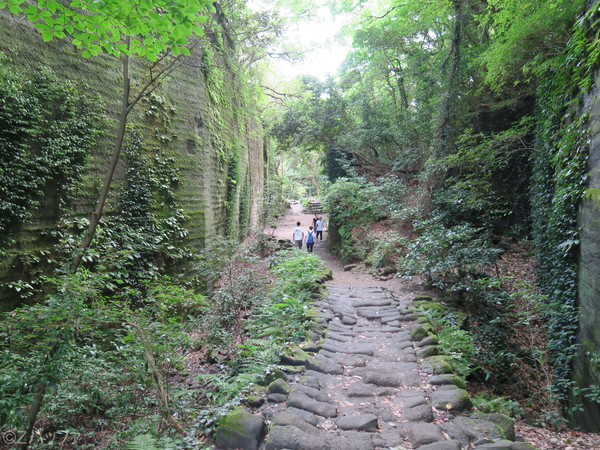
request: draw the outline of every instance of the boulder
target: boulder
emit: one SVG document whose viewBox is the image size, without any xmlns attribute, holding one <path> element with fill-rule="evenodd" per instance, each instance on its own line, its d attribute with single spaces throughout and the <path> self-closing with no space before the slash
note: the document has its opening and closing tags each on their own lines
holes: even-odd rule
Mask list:
<svg viewBox="0 0 600 450">
<path fill-rule="evenodd" d="M 440 410 L 446 410 L 454 412 L 458 412 L 472 409 L 473 404 L 470 396 L 466 390 L 455 388 L 457 389 L 443 390 L 437 390 L 431 394 L 431 402 L 432 406 Z"/>
<path fill-rule="evenodd" d="M 217 446 L 223 448 L 232 449 L 257 450 L 259 447 L 265 435 L 266 428 L 262 416 L 252 414 L 242 407 L 237 407 L 224 415 L 221 419 L 216 431 L 216 436 L 215 441 Z"/>
<path fill-rule="evenodd" d="M 276 393 L 281 394 L 288 395 L 291 389 L 289 385 L 285 380 L 281 379 L 277 379 L 272 382 L 271 382 L 267 388 L 267 392 L 270 394 Z"/>
</svg>

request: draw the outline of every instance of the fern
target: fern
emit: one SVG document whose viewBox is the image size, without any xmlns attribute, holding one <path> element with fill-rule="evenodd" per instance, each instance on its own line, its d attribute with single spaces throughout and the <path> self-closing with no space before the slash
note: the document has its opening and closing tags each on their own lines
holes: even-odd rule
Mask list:
<svg viewBox="0 0 600 450">
<path fill-rule="evenodd" d="M 150 434 L 141 434 L 136 436 L 131 442 L 126 445 L 126 450 L 162 450 L 162 447 L 156 437 Z"/>
</svg>

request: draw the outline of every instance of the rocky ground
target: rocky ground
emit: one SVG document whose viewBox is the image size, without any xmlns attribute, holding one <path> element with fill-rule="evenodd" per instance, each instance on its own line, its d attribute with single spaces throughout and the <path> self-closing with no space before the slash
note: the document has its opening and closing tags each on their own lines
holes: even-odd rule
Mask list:
<svg viewBox="0 0 600 450">
<path fill-rule="evenodd" d="M 236 410 L 229 427 L 218 431 L 216 444 L 227 448 L 328 450 L 407 449 L 435 450 L 487 449 L 586 448 L 566 444 L 562 447 L 556 435 L 545 435 L 557 444 L 547 447 L 543 444 L 544 438 L 526 439 L 533 433 L 521 424 L 516 427 L 512 419 L 500 414 L 483 414 L 472 410 L 472 403 L 462 380 L 454 374 L 445 357 L 437 354 L 436 338 L 428 335 L 421 318 L 415 315 L 410 306 L 416 301 L 431 301 L 436 299 L 415 291 L 399 280 L 381 281 L 364 272 L 348 271 L 327 251 L 326 240 L 315 243 L 315 251 L 333 271 L 333 279 L 328 283 L 328 297 L 317 302 L 320 317 L 313 328 L 311 341 L 283 356 L 282 362 L 288 365 L 287 378 L 275 380 L 268 388 L 266 403 L 258 402 L 254 415 L 243 409 Z M 295 205 L 273 231 L 276 238 L 291 240 L 293 228 L 298 220 L 307 229 L 313 217 L 302 213 L 301 205 Z"/>
</svg>

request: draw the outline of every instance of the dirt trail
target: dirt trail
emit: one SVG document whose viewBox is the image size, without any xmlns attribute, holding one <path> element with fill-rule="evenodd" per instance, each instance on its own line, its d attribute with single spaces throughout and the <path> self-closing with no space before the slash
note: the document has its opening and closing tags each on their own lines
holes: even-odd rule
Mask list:
<svg viewBox="0 0 600 450">
<path fill-rule="evenodd" d="M 407 290 L 406 285 L 400 280 L 390 280 L 384 283 L 376 279 L 369 274 L 361 271 L 349 272 L 343 270 L 344 266 L 338 258 L 332 255 L 328 250 L 328 234 L 327 230 L 323 233 L 324 241 L 317 241 L 314 246 L 314 253 L 319 256 L 332 271 L 333 275 L 333 280 L 328 284 L 351 286 L 379 286 L 384 285 L 390 289 L 397 290 Z M 292 240 L 292 231 L 299 220 L 302 226 L 306 231 L 311 224 L 314 216 L 310 214 L 304 214 L 302 205 L 299 203 L 292 205 L 286 214 L 278 220 L 278 227 L 274 230 L 274 236 L 279 239 Z M 326 225 L 330 222 L 327 214 L 323 212 L 322 216 Z M 273 230 L 270 228 L 264 231 L 270 234 Z"/>
<path fill-rule="evenodd" d="M 315 243 L 315 251 L 333 271 L 333 279 L 328 284 L 328 297 L 316 303 L 321 315 L 320 326 L 312 328 L 312 343 L 307 343 L 304 354 L 290 359 L 289 364 L 304 366 L 304 371 L 290 376 L 287 383 L 278 383 L 270 387 L 268 401 L 261 409 L 261 413 L 270 423 L 269 434 L 261 446 L 266 449 L 335 450 L 405 449 L 450 450 L 481 448 L 522 450 L 536 448 L 529 444 L 515 441 L 514 425 L 510 419 L 502 415 L 462 414 L 469 411 L 472 404 L 463 382 L 453 374 L 447 357 L 438 355 L 437 338 L 429 336 L 411 307 L 417 294 L 399 280 L 381 281 L 364 272 L 345 272 L 341 263 L 327 251 L 327 232 L 324 240 Z M 305 229 L 312 223 L 312 216 L 302 213 L 301 205 L 293 205 L 274 231 L 276 238 L 292 240 L 292 230 L 299 220 Z"/>
</svg>

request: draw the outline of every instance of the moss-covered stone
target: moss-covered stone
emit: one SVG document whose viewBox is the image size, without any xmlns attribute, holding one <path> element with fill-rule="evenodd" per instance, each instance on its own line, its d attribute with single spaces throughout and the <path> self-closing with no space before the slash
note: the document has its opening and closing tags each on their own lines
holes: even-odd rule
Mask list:
<svg viewBox="0 0 600 450">
<path fill-rule="evenodd" d="M 305 365 L 299 365 L 295 366 L 291 365 L 284 365 L 286 366 L 282 366 L 282 369 L 285 373 L 293 375 L 294 374 L 298 374 L 303 373 L 306 369 Z"/>
<path fill-rule="evenodd" d="M 262 416 L 252 414 L 242 407 L 236 407 L 222 417 L 216 430 L 215 441 L 218 447 L 225 448 L 232 448 L 250 450 L 257 450 L 265 434 L 266 429 L 263 420 Z"/>
<path fill-rule="evenodd" d="M 280 357 L 281 361 L 283 365 L 301 366 L 306 365 L 306 362 L 310 356 L 305 351 L 298 347 L 294 347 L 284 353 Z"/>
<path fill-rule="evenodd" d="M 427 346 L 419 348 L 416 352 L 417 359 L 418 358 L 426 358 L 431 356 L 438 355 L 441 353 L 441 348 L 435 345 L 429 345 L 431 346 Z"/>
<path fill-rule="evenodd" d="M 435 374 L 445 374 L 452 373 L 454 370 L 453 366 L 446 355 L 436 355 L 427 358 L 423 360 L 422 366 L 422 370 L 427 373 Z"/>
<path fill-rule="evenodd" d="M 320 311 L 316 308 L 315 307 L 311 307 L 307 309 L 305 313 L 306 317 L 310 319 L 315 319 L 319 318 Z"/>
<path fill-rule="evenodd" d="M 330 280 L 333 278 L 333 273 L 331 269 L 326 267 L 324 267 L 321 275 L 320 276 L 320 281 L 323 282 Z"/>
<path fill-rule="evenodd" d="M 422 325 L 420 325 L 411 329 L 410 333 L 411 339 L 415 341 L 419 341 L 426 337 L 428 335 L 432 328 L 426 324 Z"/>
<path fill-rule="evenodd" d="M 496 413 L 490 414 L 479 413 L 471 416 L 472 417 L 494 423 L 502 430 L 502 434 L 503 438 L 513 441 L 516 439 L 516 435 L 514 425 L 514 420 L 508 416 L 503 414 Z"/>
<path fill-rule="evenodd" d="M 268 384 L 277 379 L 282 379 L 287 381 L 288 377 L 284 371 L 277 367 L 272 367 L 269 373 L 266 374 L 265 378 L 265 382 Z"/>
<path fill-rule="evenodd" d="M 272 382 L 271 382 L 267 388 L 267 392 L 270 394 L 274 393 L 278 393 L 286 395 L 289 394 L 291 388 L 287 382 L 285 380 L 281 379 L 277 379 Z"/>
<path fill-rule="evenodd" d="M 459 376 L 455 374 L 447 373 L 449 374 L 433 375 L 429 381 L 431 385 L 452 385 L 456 386 L 461 389 L 466 389 L 466 382 Z"/>
<path fill-rule="evenodd" d="M 413 305 L 417 311 L 421 309 L 427 311 L 431 310 L 438 311 L 445 311 L 446 307 L 442 304 L 438 302 L 432 301 L 428 301 L 422 300 L 424 301 L 415 301 L 414 300 Z"/>
<path fill-rule="evenodd" d="M 265 401 L 265 397 L 257 395 L 250 395 L 244 400 L 244 404 L 245 404 L 251 408 L 257 408 L 261 407 L 264 403 Z"/>
<path fill-rule="evenodd" d="M 440 410 L 446 410 L 458 412 L 472 409 L 473 404 L 470 396 L 466 390 L 456 388 L 458 389 L 447 389 L 434 391 L 431 395 L 431 402 L 432 406 Z"/>
</svg>

